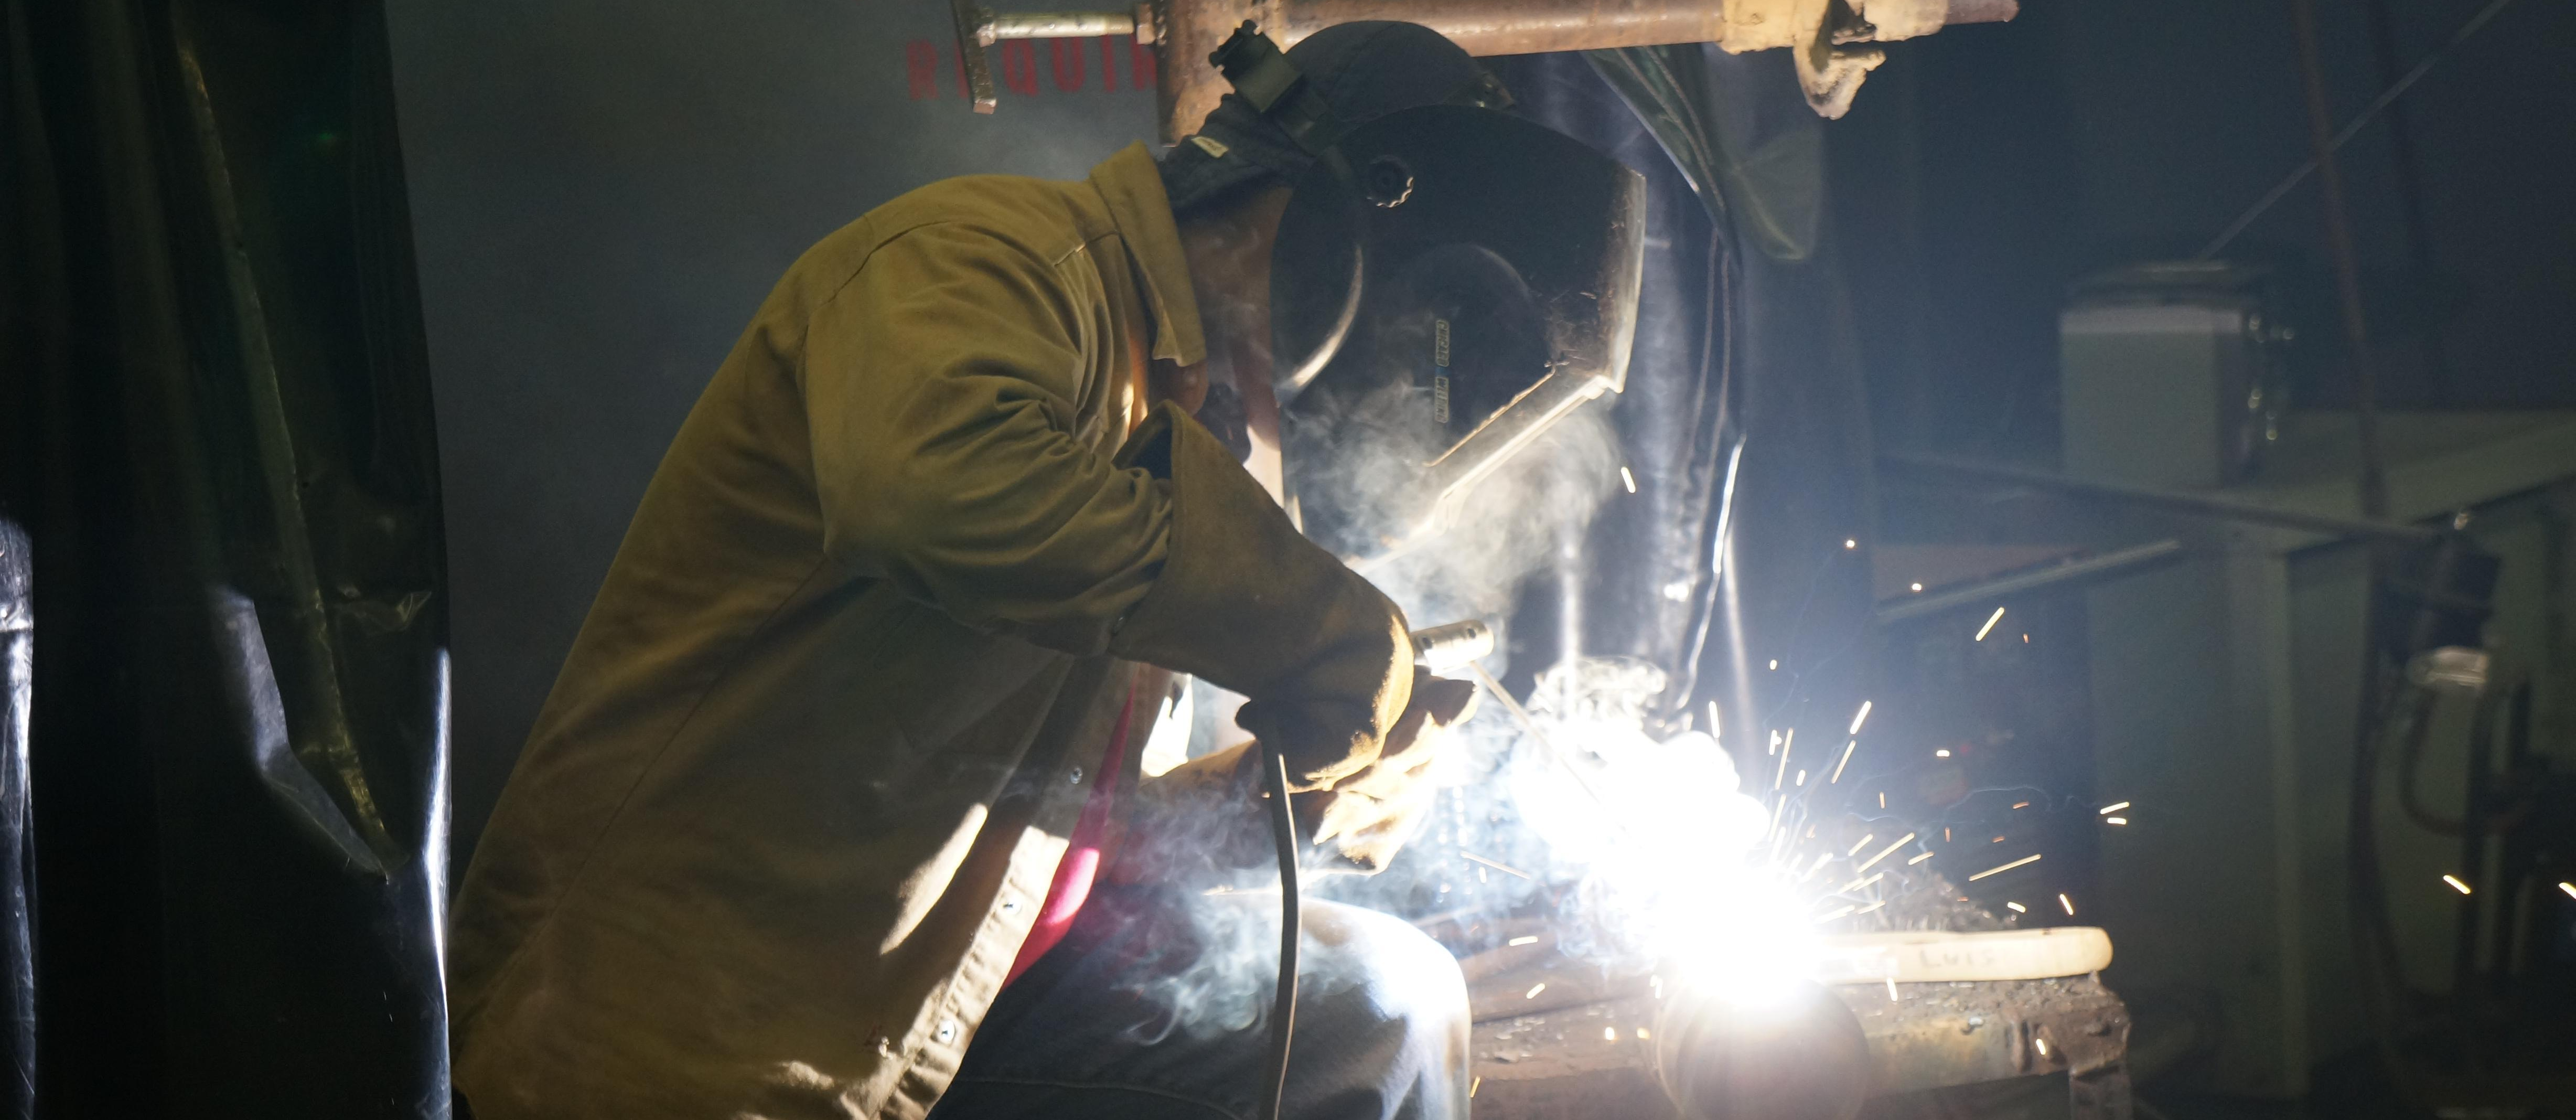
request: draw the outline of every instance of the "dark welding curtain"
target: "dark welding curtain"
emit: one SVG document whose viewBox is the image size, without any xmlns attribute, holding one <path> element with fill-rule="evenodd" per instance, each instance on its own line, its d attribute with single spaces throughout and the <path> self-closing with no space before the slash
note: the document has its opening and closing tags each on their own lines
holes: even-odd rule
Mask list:
<svg viewBox="0 0 2576 1120">
<path fill-rule="evenodd" d="M 1762 742 L 1770 730 L 1815 724 L 1814 737 L 1838 733 L 1860 698 L 1860 656 L 1871 610 L 1869 433 L 1850 309 L 1826 244 L 1823 124 L 1807 106 L 1784 53 L 1728 54 L 1714 47 L 1680 46 L 1495 60 L 1526 113 L 1601 147 L 1647 176 L 1652 200 L 1638 334 L 1627 389 L 1612 407 L 1639 492 L 1614 497 L 1551 589 L 1577 617 L 1583 654 L 1641 656 L 1673 675 L 1666 716 L 1706 726 L 1706 701 L 1719 702 L 1731 746 Z"/>
<path fill-rule="evenodd" d="M 9 1116 L 43 1116 L 442 1117 L 449 1111 L 439 929 L 445 858 L 447 717 L 443 548 L 426 371 L 380 9 L 375 4 L 229 0 L 0 1 L 0 136 L 0 519 L 1 574 L 31 558 L 31 601 L 0 606 L 23 738 L 0 736 L 0 767 L 0 947 L 12 972 L 7 1013 L 36 1028 L 1 1034 L 19 1074 L 0 1088 Z"/>
<path fill-rule="evenodd" d="M 22 1120 L 33 1115 L 33 1082 L 36 1058 L 36 1018 L 27 744 L 33 681 L 32 573 L 28 540 L 23 531 L 0 510 L 0 968 L 6 971 L 0 978 L 0 1117 Z"/>
</svg>

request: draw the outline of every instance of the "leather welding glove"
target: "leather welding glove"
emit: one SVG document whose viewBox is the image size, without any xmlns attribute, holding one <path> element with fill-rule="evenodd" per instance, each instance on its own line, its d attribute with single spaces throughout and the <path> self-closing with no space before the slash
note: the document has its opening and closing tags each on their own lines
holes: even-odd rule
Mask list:
<svg viewBox="0 0 2576 1120">
<path fill-rule="evenodd" d="M 1227 448 L 1178 406 L 1161 404 L 1120 452 L 1119 466 L 1139 466 L 1170 484 L 1173 517 L 1166 560 L 1152 587 L 1111 635 L 1109 650 L 1119 656 L 1193 674 L 1248 697 L 1237 722 L 1288 761 L 1292 790 L 1327 789 L 1376 763 L 1390 729 L 1406 708 L 1414 678 L 1407 621 L 1394 603 L 1332 554 L 1305 538 Z"/>
<path fill-rule="evenodd" d="M 1384 868 L 1416 832 L 1453 767 L 1440 764 L 1455 757 L 1447 744 L 1448 730 L 1471 717 L 1479 694 L 1473 682 L 1441 678 L 1418 669 L 1410 702 L 1389 734 L 1386 749 L 1372 765 L 1329 789 L 1291 797 L 1302 834 L 1337 857 L 1339 869 L 1373 873 Z"/>
<path fill-rule="evenodd" d="M 1416 669 L 1407 710 L 1395 721 L 1378 760 L 1333 787 L 1291 795 L 1299 832 L 1323 857 L 1307 859 L 1309 870 L 1373 872 L 1384 868 L 1418 829 L 1441 787 L 1449 783 L 1447 731 L 1472 716 L 1478 692 L 1472 682 L 1440 678 Z M 1267 872 L 1274 866 L 1275 846 L 1266 814 L 1246 811 L 1263 790 L 1263 756 L 1253 741 L 1194 759 L 1141 783 L 1128 840 L 1109 876 L 1111 882 L 1175 885 L 1187 889 L 1242 880 L 1241 871 Z"/>
</svg>

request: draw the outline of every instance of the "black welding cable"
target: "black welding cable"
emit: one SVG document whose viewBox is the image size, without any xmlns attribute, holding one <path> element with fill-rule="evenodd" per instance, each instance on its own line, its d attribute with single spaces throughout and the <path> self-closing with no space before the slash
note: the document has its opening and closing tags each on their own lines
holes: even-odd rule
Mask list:
<svg viewBox="0 0 2576 1120">
<path fill-rule="evenodd" d="M 1290 799 L 1285 758 L 1272 751 L 1264 777 L 1278 862 L 1282 902 L 1279 963 L 1263 1089 L 1257 1101 L 1261 1120 L 1279 1120 L 1292 1036 L 1298 980 L 1297 968 L 1301 921 L 1298 845 Z"/>
</svg>

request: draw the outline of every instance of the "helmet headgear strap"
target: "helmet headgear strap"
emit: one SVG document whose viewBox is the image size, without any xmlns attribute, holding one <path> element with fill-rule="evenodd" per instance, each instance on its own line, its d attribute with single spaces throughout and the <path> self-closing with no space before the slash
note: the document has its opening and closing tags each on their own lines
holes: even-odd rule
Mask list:
<svg viewBox="0 0 2576 1120">
<path fill-rule="evenodd" d="M 1210 57 L 1210 61 L 1257 112 L 1273 120 L 1307 155 L 1322 159 L 1346 130 L 1336 114 L 1274 41 L 1258 30 L 1255 22 L 1247 20 Z"/>
</svg>

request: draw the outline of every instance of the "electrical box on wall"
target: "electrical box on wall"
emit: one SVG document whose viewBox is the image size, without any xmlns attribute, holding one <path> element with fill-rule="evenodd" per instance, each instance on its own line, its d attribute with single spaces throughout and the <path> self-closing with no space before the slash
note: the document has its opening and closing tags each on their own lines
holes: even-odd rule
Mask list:
<svg viewBox="0 0 2576 1120">
<path fill-rule="evenodd" d="M 2087 479 L 2167 486 L 2202 487 L 2242 481 L 2253 473 L 2267 444 L 2276 441 L 2287 390 L 2279 352 L 2293 334 L 2272 311 L 2267 270 L 2223 262 L 2148 263 L 2107 272 L 2081 282 L 2061 319 L 2065 470 Z"/>
</svg>

